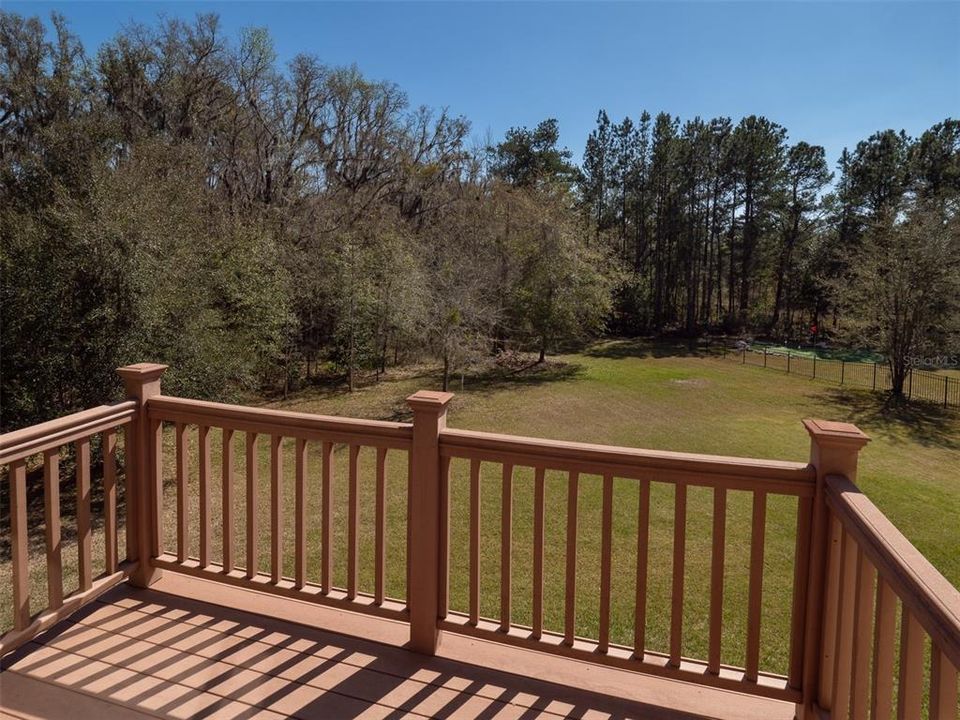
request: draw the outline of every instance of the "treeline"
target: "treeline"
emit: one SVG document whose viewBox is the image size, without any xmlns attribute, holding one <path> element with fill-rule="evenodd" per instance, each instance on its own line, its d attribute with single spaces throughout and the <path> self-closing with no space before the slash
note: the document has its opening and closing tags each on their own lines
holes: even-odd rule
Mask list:
<svg viewBox="0 0 960 720">
<path fill-rule="evenodd" d="M 342 373 L 352 390 L 361 374 L 381 373 L 390 364 L 433 358 L 443 365 L 443 385 L 457 368 L 507 348 L 545 352 L 602 333 L 767 331 L 795 337 L 807 323 L 844 316 L 836 279 L 853 276 L 854 259 L 882 218 L 888 231 L 905 215 L 904 198 L 957 198 L 960 185 L 960 129 L 954 120 L 937 125 L 916 141 L 891 131 L 873 136 L 844 157 L 834 186 L 822 147 L 787 143 L 785 129 L 763 118 L 683 122 L 666 114 L 613 124 L 602 112 L 579 168 L 560 144 L 556 120 L 514 129 L 490 146 L 473 143 L 467 119 L 410 105 L 401 88 L 303 54 L 280 65 L 267 32 L 256 28 L 227 39 L 214 15 L 126 28 L 90 55 L 58 15 L 49 33 L 41 21 L 0 10 L 0 428 L 9 429 L 103 401 L 116 389 L 115 366 L 146 359 L 171 364 L 165 384 L 171 393 L 227 399 L 244 392 L 283 389 L 322 370 Z"/>
<path fill-rule="evenodd" d="M 222 399 L 244 390 L 282 387 L 325 362 L 344 373 L 352 389 L 358 373 L 429 355 L 444 363 L 444 384 L 456 366 L 509 345 L 539 350 L 600 331 L 608 311 L 612 274 L 576 210 L 569 154 L 557 149 L 557 124 L 545 122 L 536 132 L 516 131 L 495 148 L 471 148 L 466 119 L 411 106 L 398 86 L 365 78 L 356 68 L 332 68 L 305 54 L 280 67 L 266 31 L 246 30 L 236 42 L 224 37 L 215 15 L 129 27 L 90 56 L 58 15 L 49 35 L 40 20 L 0 11 L 0 221 L 2 225 L 2 426 L 10 428 L 104 400 L 116 388 L 115 366 L 142 359 L 170 363 L 169 391 Z M 566 182 L 553 182 L 557 163 L 565 168 Z"/>
<path fill-rule="evenodd" d="M 581 193 L 597 238 L 615 250 L 621 266 L 630 271 L 629 279 L 618 287 L 612 327 L 621 332 L 704 331 L 756 331 L 789 340 L 809 339 L 811 325 L 820 333 L 838 330 L 844 313 L 852 319 L 861 314 L 857 307 L 845 307 L 838 289 L 862 260 L 865 238 L 871 230 L 892 226 L 909 203 L 936 201 L 953 218 L 960 193 L 960 121 L 949 119 L 930 128 L 915 140 L 891 129 L 876 133 L 840 157 L 837 177 L 831 171 L 823 148 L 803 141 L 790 144 L 785 128 L 763 117 L 682 120 L 666 113 L 613 122 L 602 110 L 585 147 Z"/>
</svg>

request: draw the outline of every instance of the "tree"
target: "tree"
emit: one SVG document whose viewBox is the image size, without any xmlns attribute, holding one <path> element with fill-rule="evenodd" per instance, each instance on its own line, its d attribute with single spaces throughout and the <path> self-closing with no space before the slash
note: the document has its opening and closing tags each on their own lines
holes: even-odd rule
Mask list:
<svg viewBox="0 0 960 720">
<path fill-rule="evenodd" d="M 748 326 L 751 291 L 756 272 L 757 255 L 762 241 L 768 228 L 781 177 L 786 132 L 783 127 L 762 117 L 750 116 L 743 119 L 734 130 L 732 136 L 735 157 L 734 170 L 739 185 L 742 189 L 742 229 L 739 253 L 739 289 L 737 321 L 740 327 Z"/>
<path fill-rule="evenodd" d="M 916 192 L 926 199 L 942 198 L 949 196 L 956 198 L 960 195 L 960 120 L 947 119 L 924 132 L 910 150 L 911 179 Z"/>
<path fill-rule="evenodd" d="M 519 270 L 510 300 L 511 325 L 518 337 L 533 345 L 539 353 L 539 361 L 544 362 L 547 351 L 559 343 L 589 339 L 600 331 L 609 313 L 613 275 L 609 270 L 602 250 L 587 243 L 588 231 L 572 212 L 572 203 L 567 193 L 558 188 L 534 193 L 510 193 L 508 198 L 513 207 L 511 211 L 519 238 L 512 261 Z"/>
<path fill-rule="evenodd" d="M 891 375 L 893 395 L 898 397 L 903 394 L 905 380 L 914 357 L 948 354 L 960 342 L 960 223 L 957 216 L 948 214 L 934 204 L 919 202 L 906 207 L 896 207 L 897 218 L 893 220 L 882 219 L 871 227 L 851 269 L 848 281 L 837 288 L 848 315 L 844 324 L 846 339 L 858 346 L 875 347 L 885 354 Z"/>
<path fill-rule="evenodd" d="M 503 141 L 488 150 L 491 160 L 491 171 L 493 175 L 517 187 L 534 187 L 546 183 L 572 183 L 577 169 L 570 163 L 572 154 L 567 148 L 559 148 L 559 126 L 556 119 L 551 118 L 540 122 L 532 131 L 525 127 L 509 129 Z"/>
<path fill-rule="evenodd" d="M 614 155 L 613 138 L 607 113 L 601 109 L 598 114 L 596 129 L 591 132 L 586 144 L 580 181 L 580 188 L 584 204 L 594 221 L 596 236 L 599 240 L 601 232 L 608 227 L 608 196 L 612 183 L 612 166 Z"/>
<path fill-rule="evenodd" d="M 794 260 L 796 248 L 802 237 L 809 229 L 809 215 L 817 206 L 819 193 L 832 177 L 827 168 L 824 147 L 813 146 L 801 141 L 788 150 L 785 168 L 785 187 L 780 211 L 781 245 L 777 267 L 773 310 L 769 325 L 770 329 L 774 329 L 780 321 L 780 314 L 787 295 L 794 270 Z"/>
</svg>

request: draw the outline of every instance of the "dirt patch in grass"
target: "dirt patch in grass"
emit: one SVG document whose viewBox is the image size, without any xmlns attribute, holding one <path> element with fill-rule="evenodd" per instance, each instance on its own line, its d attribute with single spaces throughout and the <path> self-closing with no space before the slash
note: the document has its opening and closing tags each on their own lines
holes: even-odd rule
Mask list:
<svg viewBox="0 0 960 720">
<path fill-rule="evenodd" d="M 681 387 L 694 389 L 707 387 L 710 383 L 706 380 L 701 378 L 689 378 L 685 379 L 674 379 L 670 380 L 671 384 Z"/>
</svg>

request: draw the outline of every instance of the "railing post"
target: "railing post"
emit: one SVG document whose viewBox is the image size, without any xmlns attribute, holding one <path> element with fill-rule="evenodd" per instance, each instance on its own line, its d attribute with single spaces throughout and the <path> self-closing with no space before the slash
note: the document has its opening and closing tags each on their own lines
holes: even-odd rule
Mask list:
<svg viewBox="0 0 960 720">
<path fill-rule="evenodd" d="M 411 454 L 409 491 L 411 496 L 409 524 L 410 528 L 408 605 L 410 622 L 410 649 L 430 655 L 434 655 L 440 638 L 438 632 L 440 579 L 440 513 L 447 510 L 441 507 L 439 437 L 446 424 L 446 411 L 453 394 L 444 392 L 420 391 L 406 399 L 413 412 L 413 432 Z"/>
<path fill-rule="evenodd" d="M 796 716 L 800 720 L 812 720 L 819 717 L 818 708 L 829 710 L 830 692 L 821 681 L 821 672 L 832 668 L 834 650 L 830 630 L 833 626 L 825 617 L 827 570 L 829 551 L 830 520 L 824 494 L 824 478 L 829 475 L 843 475 L 854 483 L 856 479 L 859 452 L 870 439 L 853 424 L 809 419 L 803 421 L 811 439 L 810 462 L 816 469 L 816 487 L 814 499 L 810 561 L 808 565 L 807 602 L 805 621 L 802 687 L 803 699 L 797 708 Z"/>
<path fill-rule="evenodd" d="M 125 435 L 127 507 L 127 522 L 134 524 L 134 554 L 138 565 L 129 578 L 131 584 L 140 587 L 148 587 L 161 577 L 161 571 L 151 566 L 150 559 L 159 553 L 160 538 L 157 518 L 161 510 L 161 479 L 157 473 L 156 441 L 155 432 L 147 416 L 147 399 L 161 394 L 161 377 L 168 366 L 152 363 L 140 363 L 116 369 L 123 380 L 126 397 L 137 403 L 137 412 Z"/>
</svg>

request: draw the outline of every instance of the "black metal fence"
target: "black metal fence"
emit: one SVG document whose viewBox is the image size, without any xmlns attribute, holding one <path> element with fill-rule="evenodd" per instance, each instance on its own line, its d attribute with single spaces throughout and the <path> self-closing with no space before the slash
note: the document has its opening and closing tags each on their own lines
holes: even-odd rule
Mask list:
<svg viewBox="0 0 960 720">
<path fill-rule="evenodd" d="M 734 358 L 744 365 L 757 366 L 835 383 L 868 388 L 877 391 L 888 391 L 892 389 L 891 372 L 886 364 L 838 360 L 779 352 L 741 349 L 733 352 L 724 352 L 725 357 Z M 945 407 L 960 407 L 960 380 L 941 374 L 910 368 L 904 383 L 904 396 L 910 400 L 919 400 L 937 403 Z"/>
</svg>

